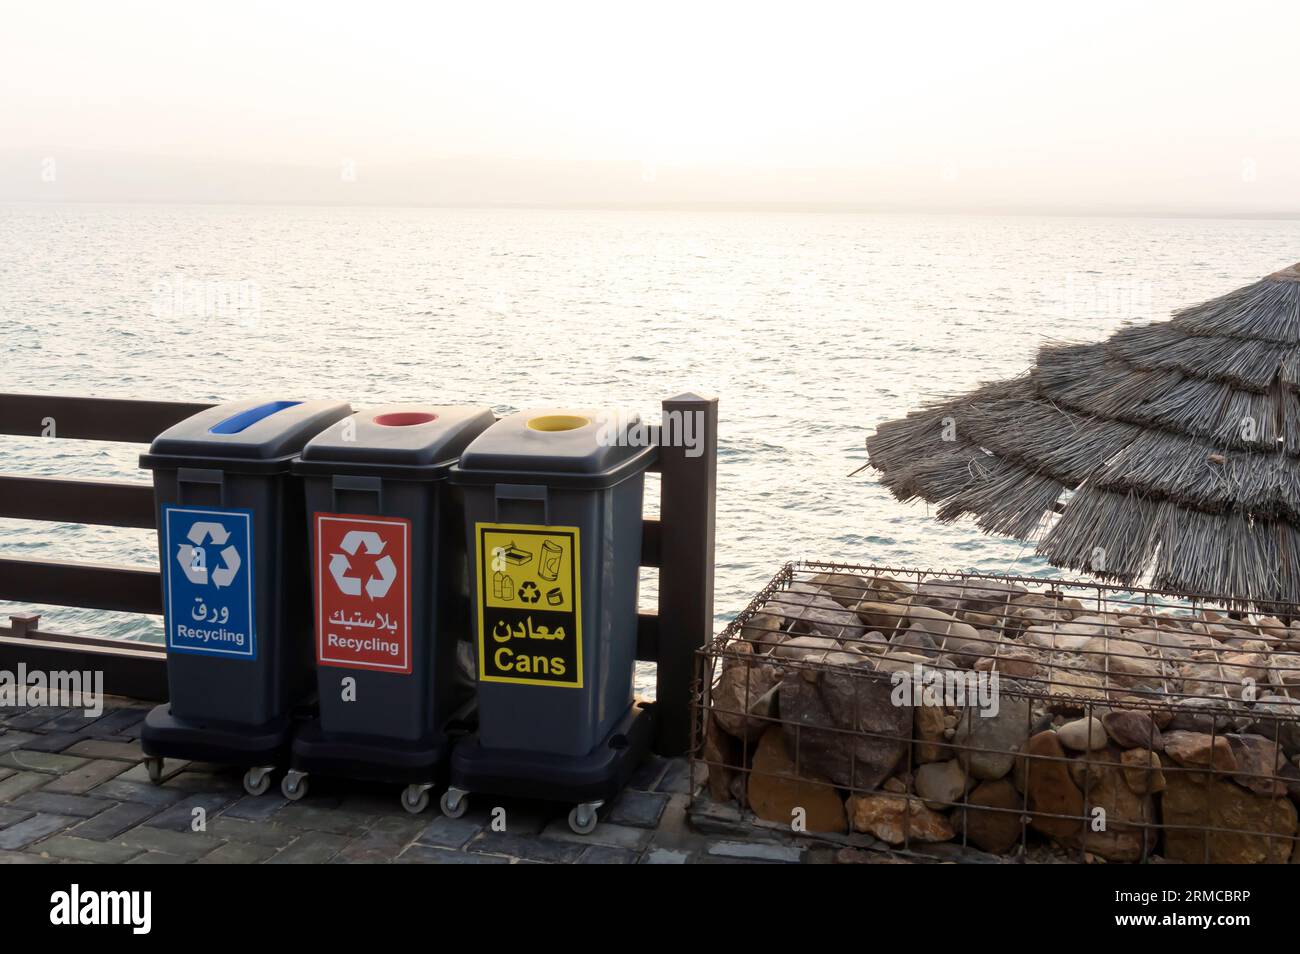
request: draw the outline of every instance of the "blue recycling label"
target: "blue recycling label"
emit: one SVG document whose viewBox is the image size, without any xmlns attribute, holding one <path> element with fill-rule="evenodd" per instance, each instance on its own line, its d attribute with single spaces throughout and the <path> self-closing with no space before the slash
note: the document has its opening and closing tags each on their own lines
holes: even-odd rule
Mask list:
<svg viewBox="0 0 1300 954">
<path fill-rule="evenodd" d="M 254 616 L 252 514 L 247 509 L 226 510 L 208 507 L 164 505 L 162 513 L 162 549 L 166 565 L 163 572 L 166 640 L 169 652 L 192 653 L 251 660 L 256 659 L 256 638 Z"/>
</svg>

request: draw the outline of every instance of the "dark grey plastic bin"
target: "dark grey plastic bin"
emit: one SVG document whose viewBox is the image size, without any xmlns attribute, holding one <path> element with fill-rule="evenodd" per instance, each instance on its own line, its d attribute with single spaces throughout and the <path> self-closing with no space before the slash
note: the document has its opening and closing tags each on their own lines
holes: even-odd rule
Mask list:
<svg viewBox="0 0 1300 954">
<path fill-rule="evenodd" d="M 309 591 L 301 488 L 290 475 L 290 465 L 308 439 L 352 410 L 347 403 L 323 400 L 299 402 L 262 399 L 226 403 L 196 414 L 159 435 L 140 459 L 140 467 L 153 471 L 168 653 L 169 702 L 150 712 L 141 735 L 152 774 L 163 757 L 227 762 L 270 769 L 288 744 L 290 714 L 311 690 Z M 268 782 L 265 770 L 245 779 L 253 790 Z"/>
<path fill-rule="evenodd" d="M 292 470 L 304 480 L 311 548 L 319 720 L 299 726 L 292 747 L 292 769 L 282 786 L 287 797 L 302 798 L 309 773 L 319 773 L 409 783 L 402 802 L 411 811 L 423 809 L 428 789 L 444 766 L 448 747 L 444 730 L 470 693 L 457 676 L 457 644 L 468 637 L 463 518 L 458 495 L 445 480 L 466 445 L 496 421 L 489 408 L 428 405 L 387 405 L 362 411 L 333 424 L 307 444 Z"/>
<path fill-rule="evenodd" d="M 464 489 L 471 602 L 478 684 L 478 732 L 457 744 L 452 767 L 452 788 L 443 810 L 454 815 L 468 792 L 479 791 L 596 804 L 614 793 L 643 754 L 649 724 L 633 704 L 644 472 L 656 457 L 637 416 L 606 409 L 539 409 L 505 417 L 468 446 L 451 478 Z"/>
</svg>

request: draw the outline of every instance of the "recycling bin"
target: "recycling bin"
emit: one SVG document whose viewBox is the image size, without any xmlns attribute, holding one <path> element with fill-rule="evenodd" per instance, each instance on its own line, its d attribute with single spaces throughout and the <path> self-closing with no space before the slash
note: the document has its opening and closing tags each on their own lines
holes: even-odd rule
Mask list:
<svg viewBox="0 0 1300 954">
<path fill-rule="evenodd" d="M 606 409 L 540 409 L 507 416 L 473 441 L 452 471 L 452 483 L 463 488 L 477 678 L 478 729 L 458 741 L 452 757 L 451 786 L 442 801 L 443 812 L 454 817 L 463 812 L 468 794 L 479 791 L 576 803 L 570 822 L 577 831 L 591 830 L 600 804 L 618 791 L 644 755 L 648 742 L 650 709 L 633 704 L 644 473 L 658 451 L 637 416 Z"/>
<path fill-rule="evenodd" d="M 229 402 L 198 413 L 163 432 L 140 458 L 140 467 L 152 471 L 156 504 L 170 701 L 150 711 L 140 735 L 151 778 L 159 779 L 163 757 L 218 762 L 247 766 L 244 786 L 255 795 L 267 789 L 271 772 L 287 751 L 294 711 L 312 691 L 309 594 L 302 489 L 290 473 L 290 465 L 311 436 L 352 411 L 347 402 L 327 401 L 260 400 Z"/>
<path fill-rule="evenodd" d="M 427 806 L 429 790 L 445 775 L 448 725 L 459 717 L 472 687 L 458 680 L 457 643 L 468 638 L 468 605 L 462 509 L 446 477 L 466 445 L 496 421 L 490 408 L 420 405 L 385 405 L 356 413 L 334 423 L 307 443 L 292 471 L 303 479 L 311 557 L 319 717 L 298 726 L 291 748 L 291 768 L 282 781 L 282 792 L 291 799 L 303 798 L 312 773 L 406 784 L 401 803 L 412 813 Z"/>
</svg>

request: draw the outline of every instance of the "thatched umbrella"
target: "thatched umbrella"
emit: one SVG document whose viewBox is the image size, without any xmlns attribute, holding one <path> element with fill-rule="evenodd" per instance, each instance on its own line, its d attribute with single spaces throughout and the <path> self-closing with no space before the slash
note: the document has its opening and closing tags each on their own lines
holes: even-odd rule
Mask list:
<svg viewBox="0 0 1300 954">
<path fill-rule="evenodd" d="M 880 427 L 867 441 L 870 463 L 899 500 L 920 497 L 936 505 L 942 522 L 970 514 L 985 532 L 1027 539 L 1038 536 L 1037 552 L 1051 562 L 1127 585 L 1142 583 L 1166 592 L 1229 598 L 1238 605 L 1300 601 L 1300 267 L 1293 266 L 1217 299 L 1177 312 L 1170 321 L 1125 327 L 1100 344 L 1045 344 L 1028 374 L 930 405 Z"/>
</svg>

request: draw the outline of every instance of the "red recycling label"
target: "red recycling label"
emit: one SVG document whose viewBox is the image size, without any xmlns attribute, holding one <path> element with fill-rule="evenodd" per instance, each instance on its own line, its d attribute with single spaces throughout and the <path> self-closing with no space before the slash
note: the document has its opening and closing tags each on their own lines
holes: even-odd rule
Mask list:
<svg viewBox="0 0 1300 954">
<path fill-rule="evenodd" d="M 408 674 L 412 671 L 410 624 L 410 520 L 399 518 L 317 513 L 315 519 L 314 577 L 316 597 L 317 660 L 319 664 Z"/>
</svg>

